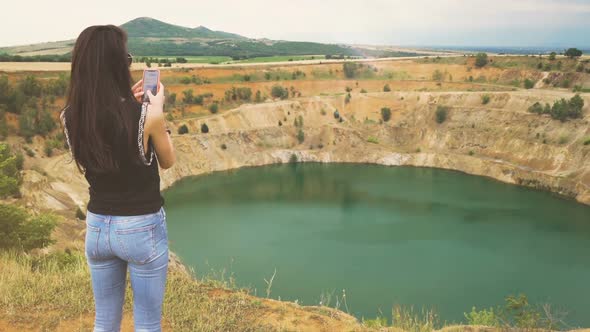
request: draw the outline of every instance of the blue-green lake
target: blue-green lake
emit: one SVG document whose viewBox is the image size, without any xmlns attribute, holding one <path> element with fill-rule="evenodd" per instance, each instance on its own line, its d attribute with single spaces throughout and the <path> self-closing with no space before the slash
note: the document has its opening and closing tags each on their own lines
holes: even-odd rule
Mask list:
<svg viewBox="0 0 590 332">
<path fill-rule="evenodd" d="M 329 298 L 332 307 L 345 289 L 348 311 L 358 317 L 373 318 L 381 313 L 389 317 L 394 304 L 434 309 L 444 322 L 464 322 L 463 313 L 471 310 L 472 306 L 487 307 L 503 304 L 506 295 L 524 293 L 532 303 L 546 303 L 569 312 L 566 322 L 574 326 L 590 326 L 590 207 L 548 193 L 502 183 L 487 178 L 436 169 L 353 164 L 292 164 L 239 169 L 183 179 L 165 192 L 170 248 L 201 276 L 224 270 L 234 275 L 238 285 L 255 289 L 258 296 L 266 296 L 266 282 L 277 269 L 270 296 L 314 306 Z"/>
</svg>

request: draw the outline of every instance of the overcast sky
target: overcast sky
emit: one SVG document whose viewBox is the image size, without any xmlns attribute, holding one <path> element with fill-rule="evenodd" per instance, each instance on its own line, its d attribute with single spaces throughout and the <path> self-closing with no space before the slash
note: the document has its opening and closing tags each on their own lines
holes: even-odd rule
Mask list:
<svg viewBox="0 0 590 332">
<path fill-rule="evenodd" d="M 237 33 L 248 37 L 342 43 L 405 45 L 508 46 L 575 46 L 581 48 L 590 48 L 590 0 L 358 0 L 354 1 L 342 0 L 215 0 L 211 1 L 149 0 L 132 1 L 118 0 L 85 1 L 63 0 L 10 1 L 6 0 L 0 9 L 0 46 L 15 45 L 75 38 L 86 26 L 98 24 L 121 24 L 140 16 L 152 17 L 169 23 L 191 27 L 203 25 L 211 29 Z"/>
</svg>

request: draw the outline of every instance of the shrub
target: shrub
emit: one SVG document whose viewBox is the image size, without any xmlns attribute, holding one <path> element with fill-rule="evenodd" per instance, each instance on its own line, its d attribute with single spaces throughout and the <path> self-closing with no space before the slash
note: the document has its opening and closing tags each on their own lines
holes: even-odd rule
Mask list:
<svg viewBox="0 0 590 332">
<path fill-rule="evenodd" d="M 24 165 L 24 155 L 21 153 L 23 152 L 18 152 L 15 156 L 15 164 L 18 171 L 22 170 Z"/>
<path fill-rule="evenodd" d="M 219 106 L 217 102 L 214 103 L 209 106 L 209 110 L 212 114 L 216 114 L 218 112 L 219 108 Z"/>
<path fill-rule="evenodd" d="M 535 83 L 531 80 L 527 78 L 524 82 L 524 86 L 526 89 L 530 89 L 534 87 Z"/>
<path fill-rule="evenodd" d="M 577 94 L 568 101 L 562 98 L 561 100 L 555 102 L 551 109 L 551 113 L 552 118 L 557 119 L 563 122 L 570 118 L 578 118 L 582 117 L 582 109 L 584 105 L 584 100 Z"/>
<path fill-rule="evenodd" d="M 571 58 L 580 57 L 583 53 L 582 51 L 576 48 L 568 48 L 564 53 L 564 55 L 569 57 Z"/>
<path fill-rule="evenodd" d="M 182 124 L 178 129 L 178 134 L 182 135 L 183 134 L 187 134 L 189 131 L 188 126 L 186 124 Z"/>
<path fill-rule="evenodd" d="M 488 104 L 489 103 L 491 98 L 490 97 L 490 96 L 486 94 L 481 97 L 482 103 L 484 105 Z"/>
<path fill-rule="evenodd" d="M 177 103 L 176 102 L 177 94 L 175 93 L 171 93 L 170 95 L 166 97 L 166 103 L 173 106 Z"/>
<path fill-rule="evenodd" d="M 379 142 L 377 138 L 372 136 L 370 136 L 367 138 L 367 142 L 375 144 L 378 144 Z"/>
<path fill-rule="evenodd" d="M 383 88 L 383 91 L 386 92 L 390 92 L 391 90 L 390 86 L 388 85 L 390 84 L 386 84 Z"/>
<path fill-rule="evenodd" d="M 293 164 L 298 162 L 298 158 L 296 154 L 291 154 L 290 158 L 289 159 L 289 163 L 292 163 Z"/>
<path fill-rule="evenodd" d="M 27 156 L 32 157 L 36 156 L 35 155 L 35 152 L 30 148 L 27 146 L 25 146 L 24 149 L 27 155 Z"/>
<path fill-rule="evenodd" d="M 180 83 L 185 84 L 190 84 L 191 82 L 191 78 L 187 76 L 184 76 L 186 77 L 182 77 L 180 80 Z"/>
<path fill-rule="evenodd" d="M 302 128 L 303 126 L 303 118 L 300 114 L 299 116 L 295 118 L 294 122 L 294 126 L 298 128 Z"/>
<path fill-rule="evenodd" d="M 586 138 L 583 144 L 583 145 L 588 146 L 586 145 L 590 145 L 590 137 Z"/>
<path fill-rule="evenodd" d="M 221 143 L 221 149 L 223 150 L 227 150 L 227 146 L 224 142 L 222 145 Z"/>
<path fill-rule="evenodd" d="M 350 102 L 351 98 L 351 94 L 349 93 L 348 93 L 345 98 L 345 104 L 351 103 Z"/>
<path fill-rule="evenodd" d="M 0 198 L 4 198 L 9 196 L 18 194 L 21 180 L 19 169 L 19 162 L 16 156 L 11 153 L 9 146 L 5 143 L 0 143 Z"/>
<path fill-rule="evenodd" d="M 271 89 L 271 96 L 274 98 L 287 99 L 289 96 L 289 90 L 279 85 L 274 85 Z"/>
<path fill-rule="evenodd" d="M 302 129 L 299 129 L 298 133 L 297 134 L 297 139 L 300 144 L 304 142 L 305 138 L 305 137 L 304 133 Z"/>
<path fill-rule="evenodd" d="M 435 81 L 443 81 L 444 79 L 444 73 L 437 69 L 433 72 L 432 77 L 432 79 Z"/>
<path fill-rule="evenodd" d="M 43 248 L 55 242 L 51 238 L 51 234 L 56 224 L 56 219 L 53 215 L 43 214 L 36 216 L 29 215 L 25 209 L 14 205 L 4 204 L 0 204 L 0 249 L 12 249 L 26 251 L 38 248 Z"/>
<path fill-rule="evenodd" d="M 435 118 L 437 123 L 441 124 L 446 120 L 448 111 L 448 107 L 439 105 L 436 110 L 435 114 Z"/>
<path fill-rule="evenodd" d="M 576 66 L 576 71 L 579 72 L 584 72 L 584 65 L 583 63 L 579 63 L 577 67 Z"/>
<path fill-rule="evenodd" d="M 556 54 L 557 56 L 556 52 L 551 52 L 549 56 L 549 60 L 550 60 L 552 61 L 556 59 Z"/>
<path fill-rule="evenodd" d="M 384 122 L 386 122 L 390 120 L 391 116 L 391 109 L 387 107 L 383 107 L 382 109 L 381 107 L 381 116 Z"/>
<path fill-rule="evenodd" d="M 491 327 L 498 327 L 501 323 L 499 319 L 496 315 L 493 308 L 487 309 L 483 309 L 479 311 L 473 306 L 471 312 L 467 313 L 464 313 L 468 325 L 479 325 Z"/>
<path fill-rule="evenodd" d="M 359 64 L 352 62 L 345 62 L 343 65 L 343 71 L 345 75 L 346 78 L 353 78 L 357 76 L 359 67 Z"/>
<path fill-rule="evenodd" d="M 260 90 L 257 90 L 255 96 L 255 102 L 258 102 L 256 103 L 262 102 L 262 99 Z"/>
<path fill-rule="evenodd" d="M 206 123 L 203 123 L 201 126 L 201 132 L 204 133 L 209 133 L 209 128 Z"/>
<path fill-rule="evenodd" d="M 488 57 L 487 53 L 478 53 L 476 56 L 475 65 L 476 67 L 481 68 L 487 65 L 488 61 Z"/>
<path fill-rule="evenodd" d="M 85 220 L 86 219 L 86 215 L 84 213 L 81 209 L 80 207 L 77 207 L 75 215 L 77 219 L 81 220 Z"/>
<path fill-rule="evenodd" d="M 191 89 L 187 89 L 182 92 L 183 94 L 183 103 L 188 104 L 194 103 L 193 102 L 193 90 Z"/>
<path fill-rule="evenodd" d="M 335 110 L 333 114 L 333 115 L 335 119 L 339 119 L 340 117 L 339 111 L 337 110 Z"/>
<path fill-rule="evenodd" d="M 540 102 L 536 102 L 528 108 L 528 112 L 540 114 L 543 114 L 544 109 Z"/>
<path fill-rule="evenodd" d="M 53 153 L 53 147 L 49 140 L 46 140 L 45 143 L 44 148 L 44 152 L 47 157 L 51 157 Z"/>
<path fill-rule="evenodd" d="M 360 93 L 367 93 L 367 90 L 363 89 L 362 90 L 361 88 Z"/>
</svg>

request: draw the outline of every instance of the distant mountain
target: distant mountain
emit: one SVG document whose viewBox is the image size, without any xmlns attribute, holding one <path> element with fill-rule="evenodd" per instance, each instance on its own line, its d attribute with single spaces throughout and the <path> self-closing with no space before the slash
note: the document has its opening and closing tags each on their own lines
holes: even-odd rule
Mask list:
<svg viewBox="0 0 590 332">
<path fill-rule="evenodd" d="M 368 53 L 364 50 L 347 45 L 329 44 L 306 42 L 279 41 L 264 39 L 252 39 L 237 34 L 220 31 L 214 31 L 202 26 L 195 28 L 184 27 L 171 24 L 147 17 L 141 17 L 120 25 L 128 34 L 128 45 L 130 52 L 137 56 L 229 56 L 235 59 L 283 55 L 328 55 L 361 56 Z M 0 48 L 0 54 L 5 53 L 12 55 L 31 56 L 36 56 L 38 61 L 63 61 L 68 59 L 74 43 L 73 39 L 65 41 Z M 53 60 L 46 60 L 46 58 L 56 58 Z"/>
<path fill-rule="evenodd" d="M 139 17 L 120 26 L 127 31 L 129 37 L 133 38 L 137 37 L 176 38 L 192 38 L 215 39 L 247 39 L 247 38 L 236 34 L 219 31 L 214 31 L 202 26 L 195 28 L 191 28 L 179 26 L 167 23 L 148 17 Z"/>
</svg>

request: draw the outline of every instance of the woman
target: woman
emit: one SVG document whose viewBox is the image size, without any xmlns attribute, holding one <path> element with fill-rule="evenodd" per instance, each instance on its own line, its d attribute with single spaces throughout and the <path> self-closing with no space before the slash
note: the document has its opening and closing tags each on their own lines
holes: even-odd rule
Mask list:
<svg viewBox="0 0 590 332">
<path fill-rule="evenodd" d="M 166 217 L 160 192 L 158 165 L 165 170 L 175 163 L 174 148 L 163 116 L 164 86 L 160 84 L 159 91 L 155 96 L 148 90 L 149 103 L 139 103 L 143 94 L 141 80 L 131 87 L 130 67 L 132 60 L 126 45 L 126 33 L 114 25 L 87 27 L 78 37 L 72 53 L 71 78 L 66 108 L 61 113 L 62 125 L 73 159 L 88 181 L 90 197 L 86 222 L 85 253 L 90 269 L 96 310 L 94 331 L 119 331 L 125 294 L 127 268 L 129 272 L 134 301 L 134 321 L 136 331 L 160 331 L 162 306 L 168 265 L 168 249 Z"/>
</svg>

